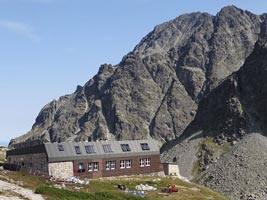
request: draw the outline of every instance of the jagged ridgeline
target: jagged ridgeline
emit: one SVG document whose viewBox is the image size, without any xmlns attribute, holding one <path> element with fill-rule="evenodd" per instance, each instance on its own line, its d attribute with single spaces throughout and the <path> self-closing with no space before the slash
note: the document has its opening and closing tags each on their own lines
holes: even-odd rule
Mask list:
<svg viewBox="0 0 267 200">
<path fill-rule="evenodd" d="M 98 73 L 82 87 L 78 86 L 76 91 L 72 94 L 63 96 L 47 104 L 40 112 L 31 130 L 26 134 L 11 141 L 13 143 L 40 138 L 46 141 L 56 142 L 61 141 L 74 141 L 110 139 L 120 140 L 125 139 L 140 139 L 153 137 L 162 143 L 178 138 L 193 119 L 200 101 L 225 78 L 233 72 L 238 70 L 252 50 L 259 34 L 262 17 L 232 6 L 223 8 L 216 16 L 199 12 L 182 15 L 170 21 L 157 26 L 148 35 L 144 37 L 134 50 L 124 57 L 117 66 L 105 65 L 101 66 Z"/>
<path fill-rule="evenodd" d="M 49 141 L 53 142 L 74 141 L 142 139 L 156 138 L 163 146 L 161 150 L 161 162 L 178 162 L 181 175 L 217 190 L 234 199 L 267 199 L 266 187 L 267 183 L 267 155 L 266 151 L 267 143 L 266 134 L 267 124 L 267 14 L 259 15 L 239 9 L 234 6 L 227 6 L 214 16 L 199 12 L 181 15 L 175 19 L 157 26 L 128 54 L 115 66 L 105 64 L 100 67 L 98 74 L 82 86 L 78 86 L 75 92 L 48 103 L 40 112 L 32 128 L 27 134 L 11 140 L 10 145 L 29 145 L 35 142 L 42 142 Z"/>
<path fill-rule="evenodd" d="M 180 172 L 187 177 L 193 178 L 197 182 L 212 188 L 225 194 L 231 199 L 254 200 L 263 200 L 267 199 L 266 185 L 267 185 L 267 169 L 266 171 L 267 159 L 266 148 L 267 146 L 266 127 L 267 117 L 267 86 L 266 82 L 267 78 L 267 20 L 266 15 L 262 15 L 259 37 L 252 52 L 245 61 L 244 65 L 236 72 L 229 76 L 200 101 L 196 116 L 180 137 L 164 146 L 162 150 L 162 158 L 166 160 L 174 160 L 179 164 Z"/>
</svg>

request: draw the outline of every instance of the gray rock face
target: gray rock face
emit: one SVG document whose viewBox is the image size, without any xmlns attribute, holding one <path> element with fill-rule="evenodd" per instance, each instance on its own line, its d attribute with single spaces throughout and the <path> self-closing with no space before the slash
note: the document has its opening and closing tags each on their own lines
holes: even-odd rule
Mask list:
<svg viewBox="0 0 267 200">
<path fill-rule="evenodd" d="M 162 157 L 169 160 L 176 155 L 176 161 L 180 166 L 180 170 L 181 174 L 191 178 L 194 177 L 193 171 L 197 168 L 204 169 L 198 171 L 196 180 L 200 183 L 224 193 L 232 199 L 266 199 L 266 185 L 267 183 L 265 166 L 267 157 L 265 150 L 267 146 L 266 129 L 267 112 L 266 107 L 267 85 L 266 86 L 267 72 L 267 21 L 265 16 L 262 16 L 261 33 L 253 51 L 239 71 L 235 72 L 225 80 L 200 101 L 195 119 L 190 124 L 179 138 L 162 148 Z M 206 151 L 203 157 L 203 144 L 205 144 Z M 185 161 L 186 156 L 190 161 Z M 252 134 L 256 132 L 261 134 Z"/>
<path fill-rule="evenodd" d="M 195 181 L 199 183 L 207 186 L 223 193 L 227 195 L 230 199 L 237 200 L 241 199 L 242 200 L 252 199 L 253 200 L 265 200 L 267 197 L 266 185 L 267 181 L 266 179 L 267 175 L 266 164 L 267 166 L 267 138 L 259 133 L 254 133 L 244 137 L 244 139 L 238 143 L 228 152 L 216 163 L 209 168 L 199 177 Z"/>
<path fill-rule="evenodd" d="M 260 17 L 249 12 L 241 10 L 233 6 L 223 8 L 215 17 L 206 13 L 195 13 L 182 15 L 173 20 L 159 25 L 140 42 L 131 53 L 125 56 L 117 66 L 103 65 L 96 76 L 91 79 L 82 87 L 78 87 L 74 93 L 62 97 L 58 100 L 50 103 L 41 110 L 31 131 L 25 135 L 10 141 L 12 143 L 39 138 L 49 141 L 71 141 L 109 139 L 137 139 L 153 137 L 163 143 L 179 137 L 195 116 L 199 101 L 215 87 L 226 77 L 240 68 L 246 58 L 252 51 L 260 30 L 261 21 Z"/>
</svg>

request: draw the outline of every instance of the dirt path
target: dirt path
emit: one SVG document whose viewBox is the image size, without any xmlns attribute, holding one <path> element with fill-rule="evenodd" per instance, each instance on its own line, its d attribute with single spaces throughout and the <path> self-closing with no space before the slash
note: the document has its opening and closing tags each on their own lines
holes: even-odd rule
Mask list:
<svg viewBox="0 0 267 200">
<path fill-rule="evenodd" d="M 44 199 L 41 195 L 37 194 L 36 194 L 31 190 L 23 188 L 14 184 L 8 183 L 0 180 L 0 200 L 19 200 L 23 199 L 36 200 L 44 200 Z"/>
</svg>

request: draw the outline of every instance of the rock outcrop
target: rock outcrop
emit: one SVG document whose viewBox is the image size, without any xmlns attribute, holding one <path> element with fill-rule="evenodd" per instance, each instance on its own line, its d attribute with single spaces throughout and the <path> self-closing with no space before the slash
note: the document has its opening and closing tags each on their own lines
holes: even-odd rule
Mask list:
<svg viewBox="0 0 267 200">
<path fill-rule="evenodd" d="M 266 167 L 267 163 L 267 137 L 257 133 L 253 133 L 248 135 L 247 135 L 239 142 L 229 151 L 224 155 L 213 165 L 200 175 L 195 181 L 203 185 L 207 186 L 227 195 L 230 199 L 237 200 L 263 200 L 267 199 L 266 181 L 267 173 Z"/>
<path fill-rule="evenodd" d="M 117 66 L 105 65 L 101 66 L 98 74 L 86 83 L 83 87 L 79 86 L 73 94 L 63 96 L 46 105 L 39 114 L 31 131 L 25 135 L 11 141 L 11 144 L 19 142 L 38 138 L 54 142 L 59 141 L 113 139 L 119 140 L 124 139 L 137 139 L 153 137 L 157 139 L 162 143 L 178 138 L 193 119 L 200 100 L 229 75 L 240 68 L 246 58 L 250 54 L 257 39 L 260 28 L 261 20 L 259 16 L 232 6 L 224 7 L 216 16 L 200 12 L 182 15 L 173 20 L 159 25 L 140 42 L 131 53 L 125 56 Z"/>
<path fill-rule="evenodd" d="M 215 16 L 200 12 L 181 15 L 175 19 L 157 26 L 116 66 L 105 64 L 101 66 L 98 73 L 83 86 L 78 86 L 75 92 L 48 103 L 40 112 L 31 130 L 26 134 L 12 140 L 10 146 L 23 141 L 50 142 L 100 140 L 113 140 L 155 138 L 162 144 L 161 154 L 163 162 L 178 162 L 181 175 L 224 193 L 232 199 L 266 199 L 267 173 L 265 169 L 266 163 L 267 99 L 267 14 L 256 15 L 233 6 L 229 6 L 224 8 Z"/>
<path fill-rule="evenodd" d="M 196 180 L 200 183 L 222 192 L 227 195 L 232 199 L 266 199 L 266 186 L 267 182 L 266 177 L 265 162 L 267 158 L 264 152 L 267 145 L 266 132 L 267 109 L 266 106 L 267 86 L 266 82 L 267 76 L 267 23 L 266 16 L 262 15 L 261 31 L 258 40 L 251 55 L 247 58 L 244 64 L 239 70 L 228 77 L 205 97 L 201 101 L 195 118 L 180 137 L 171 143 L 162 148 L 163 153 L 162 158 L 169 160 L 175 158 L 180 167 L 181 174 L 191 178 L 197 177 Z"/>
</svg>

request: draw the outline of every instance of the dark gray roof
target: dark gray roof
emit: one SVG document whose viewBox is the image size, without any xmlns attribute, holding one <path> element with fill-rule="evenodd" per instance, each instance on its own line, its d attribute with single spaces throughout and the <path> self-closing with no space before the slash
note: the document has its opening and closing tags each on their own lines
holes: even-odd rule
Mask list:
<svg viewBox="0 0 267 200">
<path fill-rule="evenodd" d="M 51 143 L 45 143 L 45 146 L 48 157 L 48 162 L 70 161 L 73 160 L 91 159 L 102 158 L 115 158 L 119 157 L 140 156 L 155 155 L 159 154 L 159 146 L 156 140 L 128 140 L 126 141 L 110 141 L 88 142 L 79 142 L 75 143 L 75 142 Z M 95 153 L 87 154 L 85 147 L 87 145 L 93 145 Z M 122 147 L 121 149 L 121 144 L 128 144 L 131 150 L 132 151 L 123 152 Z M 112 152 L 104 152 L 103 146 L 108 144 L 111 146 Z M 151 150 L 142 150 L 141 143 L 147 143 L 150 149 Z M 77 154 L 75 150 L 75 146 L 79 146 L 81 153 Z M 62 145 L 64 151 L 59 151 L 58 145 Z"/>
</svg>

